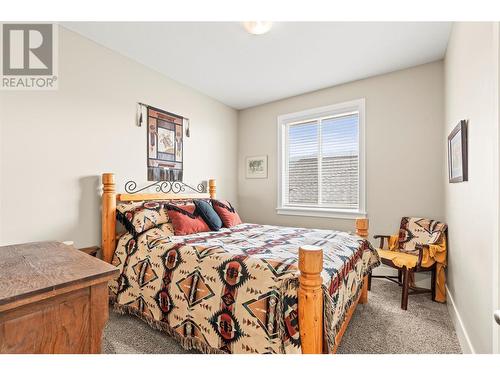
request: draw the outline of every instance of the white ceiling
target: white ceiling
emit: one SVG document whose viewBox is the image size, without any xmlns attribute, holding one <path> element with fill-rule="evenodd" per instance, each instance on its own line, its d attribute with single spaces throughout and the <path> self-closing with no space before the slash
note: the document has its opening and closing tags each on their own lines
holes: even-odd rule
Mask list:
<svg viewBox="0 0 500 375">
<path fill-rule="evenodd" d="M 445 53 L 452 23 L 421 22 L 417 23 L 293 22 L 275 23 L 270 32 L 264 35 L 251 35 L 244 30 L 240 22 L 178 22 L 150 23 L 72 22 L 62 25 L 101 44 L 222 102 L 236 109 L 241 109 L 347 82 L 393 71 L 441 59 Z"/>
</svg>

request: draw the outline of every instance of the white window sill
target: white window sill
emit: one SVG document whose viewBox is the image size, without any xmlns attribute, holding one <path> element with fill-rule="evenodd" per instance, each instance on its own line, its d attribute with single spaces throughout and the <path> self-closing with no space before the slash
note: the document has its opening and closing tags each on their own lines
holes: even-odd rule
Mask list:
<svg viewBox="0 0 500 375">
<path fill-rule="evenodd" d="M 313 217 L 337 218 L 342 219 L 349 219 L 364 218 L 367 216 L 366 212 L 358 210 L 338 209 L 323 208 L 307 207 L 278 207 L 276 210 L 278 215 L 306 216 Z"/>
</svg>

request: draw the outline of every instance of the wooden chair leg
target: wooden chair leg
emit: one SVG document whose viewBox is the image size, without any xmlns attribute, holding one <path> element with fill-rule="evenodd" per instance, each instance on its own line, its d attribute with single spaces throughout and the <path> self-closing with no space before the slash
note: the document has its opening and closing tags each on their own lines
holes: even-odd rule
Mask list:
<svg viewBox="0 0 500 375">
<path fill-rule="evenodd" d="M 400 269 L 398 269 L 398 281 L 401 285 L 402 281 L 402 270 Z"/>
<path fill-rule="evenodd" d="M 409 283 L 409 271 L 405 266 L 402 271 L 403 275 L 403 287 L 402 296 L 401 307 L 403 310 L 407 310 L 408 301 Z"/>
<path fill-rule="evenodd" d="M 436 293 L 436 285 L 435 287 L 436 281 L 436 267 L 434 266 L 431 272 L 431 291 L 432 301 L 435 301 Z"/>
<path fill-rule="evenodd" d="M 371 288 L 372 274 L 371 270 L 368 274 L 368 289 L 370 292 Z"/>
</svg>

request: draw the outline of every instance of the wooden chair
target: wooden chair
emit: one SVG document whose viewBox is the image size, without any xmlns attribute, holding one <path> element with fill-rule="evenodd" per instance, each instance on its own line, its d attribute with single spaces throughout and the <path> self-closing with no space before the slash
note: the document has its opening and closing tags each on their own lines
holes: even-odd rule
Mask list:
<svg viewBox="0 0 500 375">
<path fill-rule="evenodd" d="M 447 225 L 431 219 L 403 217 L 400 224 L 399 234 L 391 236 L 389 235 L 375 235 L 374 239 L 380 239 L 380 246 L 379 253 L 382 263 L 398 270 L 398 276 L 372 276 L 370 272 L 368 279 L 368 290 L 371 290 L 371 278 L 384 278 L 396 283 L 402 287 L 401 309 L 407 310 L 408 302 L 408 296 L 411 294 L 431 293 L 432 299 L 435 302 L 436 292 L 436 274 L 437 262 L 430 262 L 428 258 L 423 265 L 424 252 L 431 244 L 435 244 L 443 240 L 443 235 L 445 244 Z M 410 285 L 410 280 L 411 274 L 417 272 L 431 272 L 431 289 L 420 288 Z M 387 245 L 388 249 L 384 246 Z"/>
</svg>

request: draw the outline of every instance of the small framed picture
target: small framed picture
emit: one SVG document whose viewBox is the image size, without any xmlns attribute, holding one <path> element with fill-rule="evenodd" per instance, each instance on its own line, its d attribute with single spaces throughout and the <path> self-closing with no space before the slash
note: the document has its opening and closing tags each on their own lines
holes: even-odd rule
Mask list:
<svg viewBox="0 0 500 375">
<path fill-rule="evenodd" d="M 463 182 L 468 180 L 468 171 L 467 148 L 467 120 L 462 120 L 453 130 L 448 137 L 448 159 L 449 181 L 451 183 Z"/>
<path fill-rule="evenodd" d="M 254 156 L 246 158 L 246 178 L 267 178 L 267 155 L 265 156 Z"/>
</svg>

